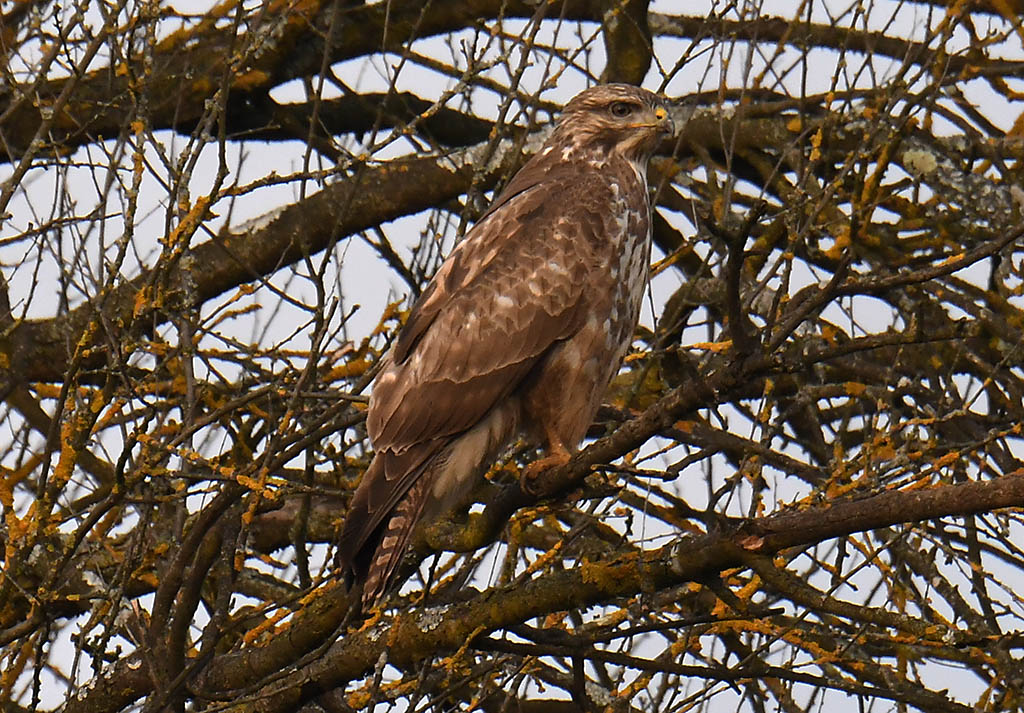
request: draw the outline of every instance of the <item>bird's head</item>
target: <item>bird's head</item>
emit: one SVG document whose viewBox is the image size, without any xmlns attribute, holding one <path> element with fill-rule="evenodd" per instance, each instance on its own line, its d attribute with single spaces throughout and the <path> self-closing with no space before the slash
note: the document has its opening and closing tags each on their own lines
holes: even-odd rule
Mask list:
<svg viewBox="0 0 1024 713">
<path fill-rule="evenodd" d="M 664 99 L 658 95 L 638 87 L 625 84 L 607 84 L 593 87 L 578 94 L 566 105 L 555 132 L 569 139 L 574 146 L 581 149 L 594 148 L 612 153 L 617 151 L 632 162 L 645 163 L 662 139 L 674 133 L 674 126 Z"/>
</svg>

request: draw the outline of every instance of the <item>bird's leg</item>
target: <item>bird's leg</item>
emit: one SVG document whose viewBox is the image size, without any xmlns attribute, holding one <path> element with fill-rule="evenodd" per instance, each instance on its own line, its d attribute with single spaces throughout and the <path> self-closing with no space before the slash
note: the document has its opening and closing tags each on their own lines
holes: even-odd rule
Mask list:
<svg viewBox="0 0 1024 713">
<path fill-rule="evenodd" d="M 545 472 L 568 463 L 572 455 L 561 440 L 552 434 L 547 433 L 547 450 L 548 455 L 529 464 L 522 472 L 520 480 L 521 489 L 526 493 L 535 496 L 542 496 L 546 494 L 548 484 L 542 482 L 541 477 Z"/>
</svg>

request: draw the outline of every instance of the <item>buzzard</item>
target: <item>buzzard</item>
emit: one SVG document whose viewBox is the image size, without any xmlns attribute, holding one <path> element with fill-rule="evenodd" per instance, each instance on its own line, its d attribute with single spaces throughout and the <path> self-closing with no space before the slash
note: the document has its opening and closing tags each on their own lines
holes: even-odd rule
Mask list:
<svg viewBox="0 0 1024 713">
<path fill-rule="evenodd" d="M 340 540 L 338 558 L 347 576 L 363 583 L 362 606 L 371 606 L 387 591 L 417 523 L 454 505 L 514 437 L 521 435 L 542 447 L 547 455 L 524 469 L 522 487 L 544 470 L 567 462 L 588 428 L 632 338 L 638 318 L 649 267 L 651 219 L 646 180 L 647 162 L 662 138 L 674 130 L 666 106 L 656 94 L 629 85 L 613 84 L 592 87 L 570 100 L 545 145 L 519 171 L 438 270 L 414 306 L 373 385 L 366 426 L 376 453 L 354 494 Z"/>
</svg>

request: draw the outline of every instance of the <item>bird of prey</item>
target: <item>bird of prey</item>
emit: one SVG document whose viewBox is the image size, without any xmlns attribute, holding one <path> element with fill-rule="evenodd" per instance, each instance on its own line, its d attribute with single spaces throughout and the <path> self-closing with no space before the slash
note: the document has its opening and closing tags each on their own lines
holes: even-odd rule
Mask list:
<svg viewBox="0 0 1024 713">
<path fill-rule="evenodd" d="M 583 438 L 630 343 L 637 322 L 649 268 L 651 221 L 646 175 L 648 159 L 673 126 L 666 106 L 658 95 L 630 85 L 607 84 L 585 90 L 568 103 L 548 140 L 512 179 L 445 261 L 417 300 L 374 382 L 366 422 L 375 454 L 355 493 L 340 537 L 338 559 L 347 576 L 363 583 L 362 605 L 369 608 L 388 590 L 417 522 L 440 515 L 470 489 L 513 438 L 523 435 L 547 454 L 524 470 L 522 486 L 546 469 L 566 463 Z"/>
</svg>

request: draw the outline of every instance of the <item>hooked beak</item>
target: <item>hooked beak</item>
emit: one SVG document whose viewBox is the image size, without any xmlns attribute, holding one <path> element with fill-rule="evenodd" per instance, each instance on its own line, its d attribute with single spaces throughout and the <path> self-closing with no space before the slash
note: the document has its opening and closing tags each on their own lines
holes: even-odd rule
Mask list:
<svg viewBox="0 0 1024 713">
<path fill-rule="evenodd" d="M 668 135 L 673 135 L 675 132 L 674 124 L 668 111 L 665 107 L 659 105 L 655 109 L 655 116 L 658 121 L 656 125 L 659 131 Z"/>
<path fill-rule="evenodd" d="M 667 135 L 674 135 L 674 124 L 668 111 L 665 107 L 659 105 L 654 109 L 655 122 L 641 122 L 630 124 L 631 127 L 638 128 L 642 127 L 655 129 L 660 133 Z"/>
</svg>

